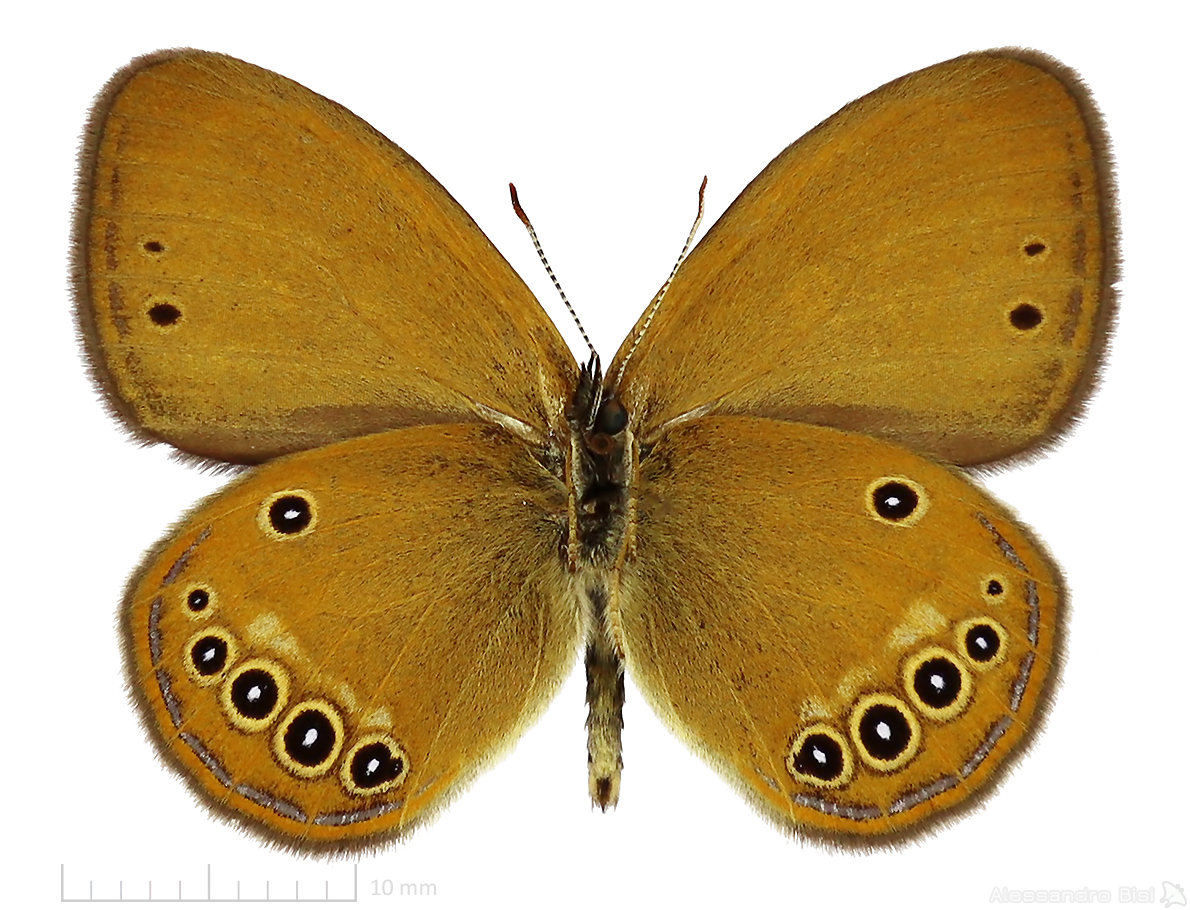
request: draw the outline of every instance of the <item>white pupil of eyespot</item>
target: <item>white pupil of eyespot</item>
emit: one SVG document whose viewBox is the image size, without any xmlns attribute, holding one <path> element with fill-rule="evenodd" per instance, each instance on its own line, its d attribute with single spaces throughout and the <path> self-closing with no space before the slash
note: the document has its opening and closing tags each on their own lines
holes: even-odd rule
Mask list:
<svg viewBox="0 0 1190 910">
<path fill-rule="evenodd" d="M 318 737 L 318 733 L 316 729 L 311 728 L 306 731 L 303 740 L 303 746 L 310 746 L 314 744 Z"/>
<path fill-rule="evenodd" d="M 936 674 L 931 676 L 929 682 L 938 691 L 942 691 L 944 687 L 944 681 L 940 675 Z"/>
<path fill-rule="evenodd" d="M 901 501 L 899 497 L 895 496 L 889 496 L 887 500 L 887 504 L 894 507 L 899 506 Z"/>
<path fill-rule="evenodd" d="M 891 740 L 891 728 L 887 722 L 879 722 L 876 727 L 876 732 L 879 737 L 884 740 Z"/>
<path fill-rule="evenodd" d="M 212 647 L 203 652 L 203 660 L 209 660 L 213 658 L 215 651 L 214 647 Z"/>
<path fill-rule="evenodd" d="M 819 748 L 813 748 L 812 753 L 813 757 L 816 762 L 821 764 L 826 762 L 826 757 L 824 752 Z"/>
<path fill-rule="evenodd" d="M 378 759 L 372 759 L 368 761 L 367 768 L 367 774 L 373 774 L 378 771 L 379 767 L 379 763 Z"/>
<path fill-rule="evenodd" d="M 262 693 L 260 686 L 256 685 L 251 688 L 247 694 L 248 700 L 251 701 L 256 701 L 261 697 Z"/>
<path fill-rule="evenodd" d="M 284 511 L 284 518 L 291 520 L 297 518 L 298 514 L 297 510 L 292 508 Z"/>
<path fill-rule="evenodd" d="M 981 636 L 976 639 L 978 647 L 985 650 L 988 646 L 987 639 Z"/>
</svg>

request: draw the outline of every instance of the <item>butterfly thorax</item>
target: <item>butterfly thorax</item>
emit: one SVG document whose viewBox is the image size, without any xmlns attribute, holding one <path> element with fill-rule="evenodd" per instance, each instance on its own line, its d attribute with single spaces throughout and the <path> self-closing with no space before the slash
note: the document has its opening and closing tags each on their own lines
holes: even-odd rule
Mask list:
<svg viewBox="0 0 1190 910">
<path fill-rule="evenodd" d="M 629 479 L 629 451 L 628 412 L 617 396 L 603 390 L 598 361 L 594 361 L 584 367 L 567 415 L 572 437 L 572 480 L 575 503 L 573 543 L 577 545 L 577 551 L 569 554 L 572 571 L 580 566 L 608 567 L 618 556 L 626 527 Z"/>
</svg>

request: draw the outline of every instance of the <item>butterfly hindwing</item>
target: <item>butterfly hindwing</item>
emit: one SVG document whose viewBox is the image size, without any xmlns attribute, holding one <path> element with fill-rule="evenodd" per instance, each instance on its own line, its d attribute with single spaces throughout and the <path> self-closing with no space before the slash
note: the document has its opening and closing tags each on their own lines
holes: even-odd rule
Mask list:
<svg viewBox="0 0 1190 910">
<path fill-rule="evenodd" d="M 566 507 L 565 490 L 513 437 L 494 427 L 455 425 L 396 430 L 282 458 L 255 470 L 198 508 L 143 565 L 129 590 L 124 621 L 130 678 L 146 722 L 163 750 L 213 806 L 233 809 L 268 834 L 303 845 L 411 829 L 506 747 L 543 708 L 577 657 L 578 618 L 558 554 Z"/>
<path fill-rule="evenodd" d="M 967 799 L 986 784 L 1036 723 L 1036 713 L 1053 680 L 1063 606 L 1062 581 L 1047 554 L 1010 512 L 960 474 L 889 442 L 839 430 L 754 418 L 708 416 L 667 431 L 640 463 L 634 554 L 623 563 L 613 617 L 622 629 L 626 667 L 653 706 L 686 741 L 767 813 L 790 827 L 840 834 L 886 834 L 907 828 Z"/>
</svg>

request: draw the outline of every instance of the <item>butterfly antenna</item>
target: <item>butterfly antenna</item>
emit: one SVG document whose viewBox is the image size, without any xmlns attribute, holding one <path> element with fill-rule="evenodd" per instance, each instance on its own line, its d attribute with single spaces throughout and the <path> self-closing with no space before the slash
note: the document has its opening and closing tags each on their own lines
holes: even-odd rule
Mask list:
<svg viewBox="0 0 1190 910">
<path fill-rule="evenodd" d="M 526 228 L 531 238 L 537 253 L 555 287 L 578 329 L 592 356 L 592 363 L 598 363 L 598 355 L 583 326 L 575 310 L 569 301 L 549 263 L 533 226 L 530 220 L 520 204 L 517 192 L 514 184 L 510 182 L 509 186 L 512 204 L 515 212 Z"/>
<path fill-rule="evenodd" d="M 698 211 L 680 254 L 669 275 L 656 297 L 646 316 L 640 331 L 636 335 L 632 345 L 620 366 L 613 388 L 620 388 L 623 375 L 641 340 L 647 332 L 653 319 L 663 300 L 678 270 L 689 253 L 696 233 L 701 223 L 704 213 L 704 200 L 708 177 L 704 176 L 699 190 Z"/>
</svg>

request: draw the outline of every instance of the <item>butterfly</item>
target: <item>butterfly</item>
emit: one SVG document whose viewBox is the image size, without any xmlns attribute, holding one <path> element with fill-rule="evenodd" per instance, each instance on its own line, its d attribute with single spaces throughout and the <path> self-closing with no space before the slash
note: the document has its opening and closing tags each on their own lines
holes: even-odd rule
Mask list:
<svg viewBox="0 0 1190 910">
<path fill-rule="evenodd" d="M 456 201 L 414 159 L 344 108 L 281 76 L 220 54 L 178 49 L 140 58 L 116 75 L 95 103 L 82 156 L 75 240 L 76 313 L 94 377 L 112 410 L 136 436 L 215 463 L 256 465 L 190 513 L 146 558 L 130 582 L 120 616 L 130 688 L 155 746 L 212 807 L 289 846 L 347 848 L 408 833 L 439 810 L 538 718 L 581 654 L 587 677 L 588 791 L 604 810 L 620 799 L 625 671 L 662 720 L 764 814 L 789 830 L 848 843 L 912 836 L 985 792 L 1037 728 L 1060 662 L 1065 596 L 1060 570 L 1035 536 L 964 471 L 1041 451 L 1067 428 L 1088 395 L 1110 326 L 1115 265 L 1114 203 L 1105 134 L 1087 91 L 1067 68 L 1037 53 L 1012 50 L 972 54 L 907 75 L 848 105 L 777 156 L 681 262 L 605 370 L 596 355 L 580 367 L 529 290 Z"/>
</svg>

